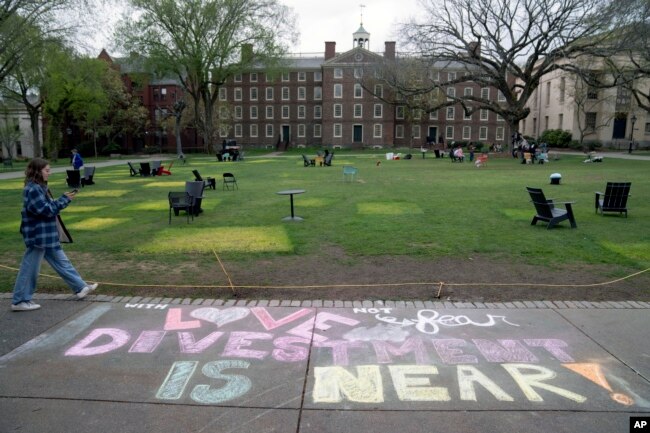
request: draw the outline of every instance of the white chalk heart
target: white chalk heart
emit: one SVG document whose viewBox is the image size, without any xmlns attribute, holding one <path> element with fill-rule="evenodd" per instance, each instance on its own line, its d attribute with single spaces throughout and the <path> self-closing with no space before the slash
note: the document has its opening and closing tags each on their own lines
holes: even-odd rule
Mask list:
<svg viewBox="0 0 650 433">
<path fill-rule="evenodd" d="M 215 324 L 219 327 L 224 325 L 244 318 L 249 315 L 249 308 L 234 307 L 221 310 L 210 307 L 206 307 L 194 310 L 189 314 L 194 318 L 204 320 Z"/>
</svg>

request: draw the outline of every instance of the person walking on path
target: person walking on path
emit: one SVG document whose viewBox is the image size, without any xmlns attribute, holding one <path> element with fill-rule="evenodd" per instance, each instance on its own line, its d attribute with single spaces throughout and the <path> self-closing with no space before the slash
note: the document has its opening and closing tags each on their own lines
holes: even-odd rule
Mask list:
<svg viewBox="0 0 650 433">
<path fill-rule="evenodd" d="M 23 200 L 22 217 L 20 231 L 25 242 L 26 248 L 15 283 L 12 301 L 12 311 L 29 311 L 39 309 L 40 305 L 31 302 L 36 287 L 41 264 L 43 257 L 76 294 L 77 298 L 82 299 L 97 288 L 98 284 L 86 284 L 65 254 L 61 246 L 57 218 L 61 210 L 68 207 L 76 192 L 67 192 L 58 199 L 54 200 L 48 190 L 47 183 L 50 173 L 50 166 L 48 161 L 40 158 L 34 158 L 28 165 L 25 171 L 25 185 L 23 191 Z"/>
<path fill-rule="evenodd" d="M 79 154 L 77 149 L 72 149 L 72 165 L 75 170 L 79 170 L 83 165 L 84 164 L 83 159 L 80 154 Z"/>
</svg>

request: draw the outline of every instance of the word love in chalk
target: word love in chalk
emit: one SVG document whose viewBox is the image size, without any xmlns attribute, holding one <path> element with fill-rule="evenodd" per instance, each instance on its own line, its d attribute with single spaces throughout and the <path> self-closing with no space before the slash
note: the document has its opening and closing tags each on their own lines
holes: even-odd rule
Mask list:
<svg viewBox="0 0 650 433">
<path fill-rule="evenodd" d="M 501 316 L 486 314 L 486 320 L 481 322 L 470 319 L 467 315 L 442 315 L 434 310 L 420 310 L 417 314 L 417 319 L 404 319 L 400 320 L 393 316 L 384 316 L 376 313 L 375 318 L 380 321 L 394 325 L 405 327 L 415 326 L 418 331 L 425 334 L 438 334 L 441 326 L 450 328 L 464 326 L 487 327 L 495 326 L 498 322 L 502 322 L 508 325 L 518 327 L 519 325 L 509 322 L 505 316 Z"/>
</svg>

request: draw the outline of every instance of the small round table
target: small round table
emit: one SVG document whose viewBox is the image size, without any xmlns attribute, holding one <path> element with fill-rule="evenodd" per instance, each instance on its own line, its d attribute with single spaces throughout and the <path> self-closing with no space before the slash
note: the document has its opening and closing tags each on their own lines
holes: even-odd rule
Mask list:
<svg viewBox="0 0 650 433">
<path fill-rule="evenodd" d="M 292 190 L 286 190 L 277 192 L 276 194 L 281 195 L 290 195 L 291 212 L 291 216 L 284 217 L 282 221 L 301 221 L 304 219 L 298 216 L 295 216 L 294 211 L 294 205 L 293 194 L 301 194 L 306 191 L 302 189 L 294 189 Z"/>
</svg>

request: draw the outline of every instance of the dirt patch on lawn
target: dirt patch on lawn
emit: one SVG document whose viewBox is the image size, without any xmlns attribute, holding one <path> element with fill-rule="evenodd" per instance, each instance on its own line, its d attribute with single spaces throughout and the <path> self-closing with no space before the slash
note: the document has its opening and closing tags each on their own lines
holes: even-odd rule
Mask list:
<svg viewBox="0 0 650 433">
<path fill-rule="evenodd" d="M 503 302 L 522 300 L 635 300 L 650 301 L 650 271 L 609 284 L 603 284 L 637 272 L 639 269 L 623 269 L 610 266 L 578 265 L 542 266 L 500 261 L 481 255 L 460 259 L 444 258 L 435 260 L 401 256 L 363 257 L 348 256 L 342 249 L 335 247 L 323 247 L 316 256 L 289 256 L 270 259 L 235 262 L 223 261 L 223 268 L 216 258 L 202 256 L 187 265 L 170 266 L 151 260 L 139 264 L 127 287 L 101 284 L 99 294 L 153 297 L 165 297 L 313 300 L 433 300 L 437 299 L 454 301 Z M 119 268 L 119 264 L 112 265 L 107 257 L 100 270 L 96 268 L 89 272 L 99 282 L 111 282 L 117 274 L 111 271 Z M 47 279 L 40 279 L 41 285 L 47 284 Z"/>
</svg>

